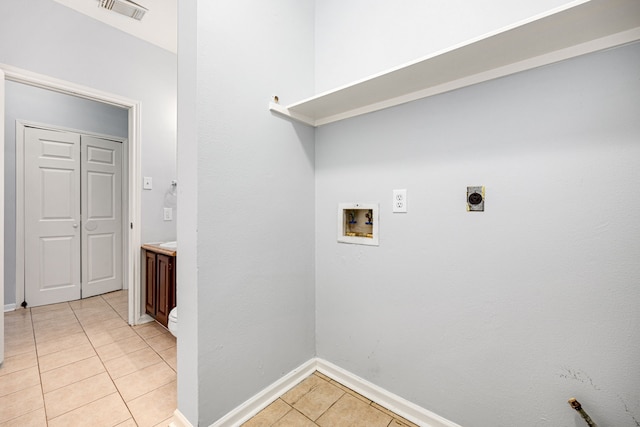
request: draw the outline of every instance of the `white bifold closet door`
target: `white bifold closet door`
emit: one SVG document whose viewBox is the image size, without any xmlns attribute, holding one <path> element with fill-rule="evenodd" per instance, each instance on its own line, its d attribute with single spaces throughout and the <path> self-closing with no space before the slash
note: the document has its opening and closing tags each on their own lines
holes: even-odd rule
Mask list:
<svg viewBox="0 0 640 427">
<path fill-rule="evenodd" d="M 25 127 L 24 167 L 25 247 L 24 261 L 25 269 L 25 299 L 30 307 L 84 298 L 115 290 L 122 289 L 122 220 L 121 216 L 122 192 L 122 143 L 80 134 Z"/>
</svg>

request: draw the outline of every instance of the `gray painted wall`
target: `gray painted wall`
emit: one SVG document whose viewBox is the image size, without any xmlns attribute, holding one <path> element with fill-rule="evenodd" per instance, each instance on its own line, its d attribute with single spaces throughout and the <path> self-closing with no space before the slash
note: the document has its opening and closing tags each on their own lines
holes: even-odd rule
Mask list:
<svg viewBox="0 0 640 427">
<path fill-rule="evenodd" d="M 4 292 L 5 304 L 15 304 L 16 262 L 16 236 L 15 232 L 16 220 L 16 120 L 23 120 L 107 135 L 126 138 L 128 134 L 128 110 L 43 89 L 12 82 L 6 82 L 5 89 L 5 201 L 4 243 L 5 257 Z"/>
<path fill-rule="evenodd" d="M 640 421 L 640 329 L 640 264 L 640 199 L 632 196 L 640 184 L 640 79 L 640 44 L 636 44 L 583 57 L 319 128 L 316 133 L 316 266 L 317 354 L 322 357 L 384 388 L 464 426 L 575 426 L 584 424 L 566 402 L 570 396 L 577 396 L 597 423 L 632 427 Z M 336 204 L 351 201 L 380 201 L 380 247 L 337 244 L 335 234 Z M 466 185 L 486 185 L 486 212 L 465 212 Z M 391 213 L 392 189 L 408 188 L 408 214 Z"/>
<path fill-rule="evenodd" d="M 448 0 L 404 0 L 400 2 L 385 0 L 316 0 L 316 26 L 315 53 L 316 93 L 320 93 L 390 69 L 481 36 L 572 2 L 568 0 Z"/>
<path fill-rule="evenodd" d="M 176 178 L 176 100 L 177 94 L 176 55 L 49 0 L 3 0 L 0 4 L 0 63 L 14 66 L 129 98 L 141 102 L 141 129 L 142 175 L 154 177 L 154 189 L 142 192 L 142 216 L 141 231 L 142 241 L 174 240 L 176 236 L 175 221 L 163 222 L 163 207 L 173 204 L 173 199 L 166 193 L 171 189 L 170 182 Z"/>
<path fill-rule="evenodd" d="M 184 411 L 193 425 L 208 425 L 315 355 L 314 252 L 314 129 L 275 117 L 267 110 L 271 95 L 277 94 L 284 104 L 313 94 L 314 1 L 310 0 L 242 1 L 214 2 L 199 0 L 196 9 L 191 5 L 180 5 L 180 23 L 179 34 L 194 42 L 197 34 L 197 45 L 185 49 L 180 45 L 180 78 L 179 179 L 198 186 L 194 193 L 179 193 L 180 200 L 198 211 L 189 213 L 192 223 L 180 220 L 178 238 L 182 250 L 198 258 L 196 263 L 178 268 L 178 301 L 184 295 L 193 302 L 186 317 L 180 317 L 180 330 L 197 331 L 179 339 L 179 409 Z M 197 365 L 186 366 L 181 357 L 197 348 Z M 197 123 L 185 115 L 196 111 Z M 198 408 L 188 402 L 196 398 Z"/>
</svg>

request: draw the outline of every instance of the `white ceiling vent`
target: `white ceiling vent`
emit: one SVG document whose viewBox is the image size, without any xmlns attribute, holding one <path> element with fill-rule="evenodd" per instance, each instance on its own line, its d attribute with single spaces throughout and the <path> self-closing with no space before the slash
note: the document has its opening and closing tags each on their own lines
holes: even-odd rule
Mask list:
<svg viewBox="0 0 640 427">
<path fill-rule="evenodd" d="M 127 0 L 99 0 L 99 7 L 101 7 L 112 11 L 132 18 L 137 20 L 141 20 L 147 11 L 147 9 L 131 1 Z"/>
</svg>

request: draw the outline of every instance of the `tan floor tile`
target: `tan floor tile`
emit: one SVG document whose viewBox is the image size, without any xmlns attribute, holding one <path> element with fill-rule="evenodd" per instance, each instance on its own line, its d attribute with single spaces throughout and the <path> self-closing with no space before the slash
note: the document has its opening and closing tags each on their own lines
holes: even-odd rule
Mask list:
<svg viewBox="0 0 640 427">
<path fill-rule="evenodd" d="M 292 406 L 311 420 L 315 420 L 334 404 L 345 392 L 337 387 L 321 379 L 322 383 L 315 387 L 308 393 L 301 398 L 294 404 Z"/>
<path fill-rule="evenodd" d="M 161 351 L 171 347 L 176 346 L 176 339 L 173 335 L 168 332 L 158 335 L 153 337 L 146 340 L 149 345 L 156 351 Z"/>
<path fill-rule="evenodd" d="M 70 308 L 70 306 L 68 302 L 64 302 L 62 303 L 52 304 L 34 307 L 31 307 L 30 309 L 32 313 L 38 313 L 50 311 L 66 310 Z"/>
<path fill-rule="evenodd" d="M 315 388 L 321 384 L 327 382 L 315 375 L 311 375 L 305 379 L 300 383 L 296 386 L 290 390 L 281 397 L 284 401 L 290 405 L 293 405 L 305 395 Z"/>
<path fill-rule="evenodd" d="M 12 311 L 8 311 L 4 313 L 5 319 L 6 320 L 8 320 L 21 317 L 28 317 L 32 314 L 30 309 L 24 309 L 19 306 L 14 310 Z"/>
<path fill-rule="evenodd" d="M 128 322 L 129 315 L 128 310 L 118 310 L 116 311 L 120 318 L 126 322 Z"/>
<path fill-rule="evenodd" d="M 106 310 L 100 310 L 90 314 L 82 315 L 78 314 L 78 318 L 83 327 L 87 327 L 93 324 L 98 322 L 102 322 L 106 320 L 113 319 L 121 320 L 120 316 L 111 308 L 109 307 L 108 311 Z"/>
<path fill-rule="evenodd" d="M 29 413 L 43 407 L 43 399 L 40 385 L 39 384 L 11 394 L 6 396 L 0 397 L 0 423 L 5 422 Z"/>
<path fill-rule="evenodd" d="M 158 352 L 158 353 L 164 360 L 174 371 L 178 371 L 178 362 L 177 347 L 170 347 L 166 349 Z"/>
<path fill-rule="evenodd" d="M 336 403 L 317 419 L 316 423 L 322 427 L 332 427 L 342 425 L 353 427 L 387 427 L 391 421 L 392 417 L 374 408 L 349 394 L 346 394 L 336 402 Z"/>
<path fill-rule="evenodd" d="M 128 291 L 126 290 L 116 290 L 118 291 L 114 291 L 104 294 L 100 296 L 105 300 L 109 301 L 114 299 L 123 298 L 128 298 Z"/>
<path fill-rule="evenodd" d="M 104 320 L 92 323 L 88 325 L 84 325 L 83 327 L 86 332 L 94 332 L 105 331 L 118 328 L 124 327 L 129 325 L 123 319 L 119 318 L 113 318 Z"/>
<path fill-rule="evenodd" d="M 109 305 L 117 312 L 130 310 L 129 309 L 129 301 L 125 301 L 115 300 L 117 301 L 111 300 L 113 301 L 109 301 Z"/>
<path fill-rule="evenodd" d="M 151 348 L 148 347 L 108 361 L 104 363 L 107 370 L 112 378 L 116 379 L 132 373 L 152 365 L 162 362 L 162 358 Z"/>
<path fill-rule="evenodd" d="M 136 336 L 132 338 L 119 341 L 103 346 L 96 348 L 96 351 L 103 362 L 117 358 L 138 350 L 149 347 L 148 346 L 145 341 Z"/>
<path fill-rule="evenodd" d="M 389 423 L 389 427 L 421 427 L 403 418 L 399 417 L 400 418 L 394 418 L 390 424 Z M 397 414 L 396 417 L 398 417 Z"/>
<path fill-rule="evenodd" d="M 177 406 L 177 391 L 176 382 L 173 381 L 128 403 L 129 408 L 135 420 L 139 427 L 149 427 L 154 426 L 160 422 L 172 416 Z"/>
<path fill-rule="evenodd" d="M 5 333 L 9 332 L 13 329 L 24 329 L 29 327 L 32 325 L 31 318 L 31 313 L 29 313 L 29 310 L 21 310 L 7 313 L 4 313 L 4 325 Z"/>
<path fill-rule="evenodd" d="M 59 416 L 65 413 L 81 407 L 117 391 L 110 378 L 107 373 L 103 373 L 97 375 L 44 394 L 47 417 L 50 420 Z"/>
<path fill-rule="evenodd" d="M 0 378 L 5 375 L 25 369 L 36 366 L 38 364 L 36 352 L 35 351 L 31 352 L 17 355 L 16 356 L 6 357 L 0 369 Z"/>
<path fill-rule="evenodd" d="M 168 427 L 174 420 L 173 416 L 155 425 L 154 427 Z"/>
<path fill-rule="evenodd" d="M 8 395 L 25 389 L 40 384 L 40 378 L 37 366 L 36 366 L 8 374 L 0 377 L 0 397 Z"/>
<path fill-rule="evenodd" d="M 71 309 L 67 310 L 50 311 L 32 314 L 32 321 L 34 326 L 40 326 L 46 323 L 54 322 L 58 323 L 62 323 L 67 322 L 76 321 L 77 319 L 74 313 Z"/>
<path fill-rule="evenodd" d="M 91 344 L 83 332 L 67 335 L 55 340 L 50 340 L 42 342 L 38 341 L 37 347 L 39 358 L 59 351 L 66 350 L 71 348 Z"/>
<path fill-rule="evenodd" d="M 153 322 L 146 323 L 142 325 L 138 325 L 133 327 L 134 331 L 144 339 L 148 339 L 165 333 L 168 331 L 164 327 L 157 323 L 158 322 L 153 321 Z"/>
<path fill-rule="evenodd" d="M 31 336 L 31 339 L 24 339 L 19 341 L 5 340 L 5 357 L 10 357 L 32 352 L 36 350 L 35 342 Z"/>
<path fill-rule="evenodd" d="M 5 339 L 9 340 L 10 339 L 14 341 L 19 341 L 28 337 L 34 337 L 33 326 L 31 323 L 24 322 L 24 324 L 16 324 L 10 325 L 5 322 Z"/>
<path fill-rule="evenodd" d="M 119 424 L 116 426 L 114 427 L 139 427 L 133 419 L 132 417 L 124 422 Z"/>
<path fill-rule="evenodd" d="M 19 417 L 13 419 L 9 421 L 0 423 L 0 427 L 41 427 L 46 426 L 46 417 L 44 407 L 33 411 Z"/>
<path fill-rule="evenodd" d="M 74 311 L 78 311 L 84 309 L 91 308 L 102 307 L 106 306 L 106 302 L 99 296 L 95 296 L 97 297 L 93 297 L 69 302 L 69 304 Z"/>
<path fill-rule="evenodd" d="M 126 403 L 134 399 L 160 387 L 176 380 L 176 373 L 164 361 L 147 367 L 135 372 L 114 380 L 117 387 Z"/>
<path fill-rule="evenodd" d="M 130 419 L 131 415 L 127 407 L 118 393 L 114 393 L 52 419 L 48 423 L 48 427 L 73 427 L 96 426 L 113 426 Z"/>
<path fill-rule="evenodd" d="M 243 424 L 243 427 L 271 427 L 276 422 L 285 416 L 292 408 L 281 399 L 278 399 L 272 403 L 247 422 Z"/>
<path fill-rule="evenodd" d="M 273 427 L 316 427 L 316 425 L 302 414 L 296 410 L 292 410 L 286 414 L 286 415 L 273 425 Z"/>
<path fill-rule="evenodd" d="M 334 380 L 331 380 L 331 384 L 332 384 L 340 388 L 344 391 L 359 399 L 367 404 L 371 404 L 373 402 L 372 401 L 361 395 L 353 390 Z"/>
<path fill-rule="evenodd" d="M 390 416 L 398 421 L 398 426 L 402 427 L 406 426 L 411 427 L 419 427 L 411 422 L 403 418 L 391 411 L 375 402 L 372 402 L 371 405 L 376 409 Z M 392 427 L 397 426 L 393 422 L 390 426 Z"/>
<path fill-rule="evenodd" d="M 132 328 L 128 326 L 102 331 L 88 330 L 86 332 L 88 337 L 92 344 L 96 347 L 102 346 L 108 344 L 125 339 L 135 337 L 136 335 Z"/>
<path fill-rule="evenodd" d="M 82 360 L 89 358 L 96 355 L 94 348 L 89 344 L 84 344 L 76 347 L 63 350 L 43 356 L 38 358 L 41 373 L 42 373 Z"/>
<path fill-rule="evenodd" d="M 67 314 L 66 312 L 47 312 L 47 316 L 52 318 L 45 320 L 41 321 L 33 322 L 33 329 L 37 332 L 45 332 L 49 330 L 57 329 L 61 329 L 70 326 L 74 325 L 79 324 L 79 322 L 75 315 L 72 313 Z M 59 316 L 57 316 L 58 313 L 63 313 Z"/>
<path fill-rule="evenodd" d="M 333 381 L 331 378 L 322 373 L 318 371 L 315 371 L 314 374 L 315 375 L 326 381 L 330 382 Z"/>
<path fill-rule="evenodd" d="M 5 339 L 8 340 L 10 339 L 15 342 L 19 342 L 31 339 L 34 340 L 33 325 L 30 323 L 11 325 L 7 324 L 5 320 Z"/>
<path fill-rule="evenodd" d="M 57 368 L 41 374 L 41 380 L 44 394 L 91 377 L 101 373 L 105 372 L 104 366 L 97 355 L 89 358 L 69 364 L 65 366 Z"/>
<path fill-rule="evenodd" d="M 36 343 L 39 343 L 51 340 L 57 340 L 66 336 L 73 334 L 82 332 L 83 330 L 79 323 L 76 320 L 75 323 L 71 323 L 62 325 L 54 325 L 49 327 L 35 328 L 34 330 L 36 339 Z"/>
</svg>

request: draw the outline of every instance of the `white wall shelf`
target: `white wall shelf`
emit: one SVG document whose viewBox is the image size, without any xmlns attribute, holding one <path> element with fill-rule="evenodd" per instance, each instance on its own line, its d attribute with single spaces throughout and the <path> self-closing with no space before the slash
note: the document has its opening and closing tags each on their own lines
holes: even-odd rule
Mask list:
<svg viewBox="0 0 640 427">
<path fill-rule="evenodd" d="M 434 95 L 585 54 L 635 41 L 640 39 L 640 0 L 580 0 L 524 21 L 370 77 L 286 106 L 270 102 L 269 109 L 274 112 L 315 127 Z"/>
</svg>

